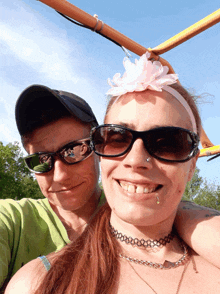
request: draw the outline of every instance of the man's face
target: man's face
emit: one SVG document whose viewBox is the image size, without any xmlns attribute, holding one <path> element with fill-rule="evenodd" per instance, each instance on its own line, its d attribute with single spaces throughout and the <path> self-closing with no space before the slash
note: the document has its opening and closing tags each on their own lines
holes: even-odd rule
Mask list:
<svg viewBox="0 0 220 294">
<path fill-rule="evenodd" d="M 57 157 L 55 159 L 54 168 L 49 172 L 41 174 L 35 174 L 37 180 L 42 192 L 52 205 L 60 207 L 65 210 L 71 211 L 75 211 L 85 206 L 86 203 L 94 197 L 94 203 L 97 198 L 99 171 L 98 157 L 93 153 L 88 158 L 78 163 L 71 165 L 66 164 Z M 58 150 L 63 146 L 73 141 L 89 137 L 90 129 L 73 118 L 63 118 L 41 128 L 40 128 L 34 132 L 32 137 L 25 147 L 28 153 L 30 154 L 38 152 L 54 152 Z"/>
</svg>

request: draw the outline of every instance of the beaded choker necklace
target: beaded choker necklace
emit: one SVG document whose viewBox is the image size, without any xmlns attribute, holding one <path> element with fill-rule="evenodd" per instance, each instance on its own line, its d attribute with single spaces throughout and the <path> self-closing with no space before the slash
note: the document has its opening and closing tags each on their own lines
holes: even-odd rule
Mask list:
<svg viewBox="0 0 220 294">
<path fill-rule="evenodd" d="M 158 241 L 157 239 L 155 240 L 149 239 L 147 240 L 129 237 L 119 232 L 109 223 L 110 227 L 110 230 L 113 236 L 117 239 L 122 242 L 124 242 L 127 244 L 135 245 L 135 246 L 147 248 L 152 248 L 157 247 L 164 246 L 171 241 L 172 241 L 175 235 L 173 231 L 169 234 L 163 238 L 160 238 Z"/>
</svg>

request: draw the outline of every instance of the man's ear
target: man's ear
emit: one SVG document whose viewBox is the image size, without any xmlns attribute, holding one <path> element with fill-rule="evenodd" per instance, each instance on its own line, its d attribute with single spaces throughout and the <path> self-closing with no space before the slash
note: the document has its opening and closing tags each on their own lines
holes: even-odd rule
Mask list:
<svg viewBox="0 0 220 294">
<path fill-rule="evenodd" d="M 191 181 L 192 177 L 193 177 L 196 166 L 196 163 L 198 159 L 200 152 L 200 150 L 197 155 L 192 159 L 191 158 L 191 163 L 190 170 L 188 176 L 188 181 Z"/>
</svg>

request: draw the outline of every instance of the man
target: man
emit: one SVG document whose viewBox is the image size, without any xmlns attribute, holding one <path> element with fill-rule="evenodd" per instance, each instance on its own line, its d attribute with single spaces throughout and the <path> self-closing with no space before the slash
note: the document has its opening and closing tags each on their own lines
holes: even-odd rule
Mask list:
<svg viewBox="0 0 220 294">
<path fill-rule="evenodd" d="M 30 199 L 32 195 L 27 195 L 28 199 L 23 199 L 19 201 L 9 200 L 0 200 L 0 287 L 4 288 L 3 283 L 8 281 L 16 271 L 29 261 L 37 257 L 60 249 L 81 234 L 93 213 L 104 201 L 104 195 L 98 185 L 99 171 L 98 157 L 91 151 L 89 138 L 91 128 L 98 125 L 97 121 L 89 105 L 81 98 L 73 94 L 61 91 L 57 91 L 41 85 L 33 85 L 23 91 L 17 101 L 15 111 L 17 125 L 23 145 L 29 155 L 25 159 L 27 166 L 33 171 L 43 194 L 47 198 L 36 200 Z"/>
</svg>

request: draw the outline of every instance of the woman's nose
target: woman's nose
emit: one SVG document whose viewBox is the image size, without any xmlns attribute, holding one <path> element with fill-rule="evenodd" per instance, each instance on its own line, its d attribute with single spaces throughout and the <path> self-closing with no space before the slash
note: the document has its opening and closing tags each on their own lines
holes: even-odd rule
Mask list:
<svg viewBox="0 0 220 294">
<path fill-rule="evenodd" d="M 147 169 L 152 167 L 152 159 L 150 155 L 146 149 L 142 140 L 142 139 L 138 138 L 140 139 L 136 139 L 133 144 L 131 149 L 129 151 L 125 156 L 123 160 L 123 163 L 126 167 L 130 167 L 134 169 L 138 169 L 142 168 L 143 169 Z"/>
</svg>

